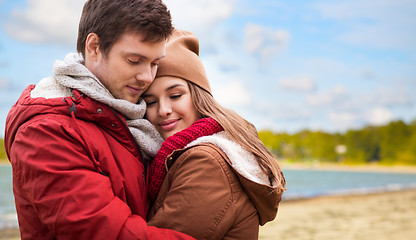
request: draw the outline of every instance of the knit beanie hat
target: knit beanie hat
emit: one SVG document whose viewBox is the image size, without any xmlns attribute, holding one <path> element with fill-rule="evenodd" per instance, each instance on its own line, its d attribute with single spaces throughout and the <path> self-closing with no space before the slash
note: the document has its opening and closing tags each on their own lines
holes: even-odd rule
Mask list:
<svg viewBox="0 0 416 240">
<path fill-rule="evenodd" d="M 193 33 L 183 30 L 175 29 L 167 43 L 165 52 L 166 56 L 161 59 L 156 76 L 156 78 L 166 76 L 178 77 L 193 83 L 197 85 L 211 94 L 211 91 L 208 79 L 203 65 L 199 57 L 199 42 L 197 38 Z"/>
</svg>

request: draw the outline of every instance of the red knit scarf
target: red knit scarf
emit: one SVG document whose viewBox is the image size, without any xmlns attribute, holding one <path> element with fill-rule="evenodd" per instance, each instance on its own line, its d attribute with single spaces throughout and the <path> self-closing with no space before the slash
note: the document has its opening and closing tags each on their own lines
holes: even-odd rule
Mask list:
<svg viewBox="0 0 416 240">
<path fill-rule="evenodd" d="M 174 134 L 173 136 L 169 137 L 163 142 L 161 147 L 154 159 L 151 163 L 149 169 L 149 194 L 151 201 L 155 200 L 160 189 L 166 174 L 165 160 L 167 156 L 171 154 L 175 150 L 182 149 L 191 142 L 202 136 L 207 136 L 222 131 L 223 129 L 214 119 L 210 118 L 202 118 L 193 123 L 191 126 L 181 131 Z"/>
</svg>

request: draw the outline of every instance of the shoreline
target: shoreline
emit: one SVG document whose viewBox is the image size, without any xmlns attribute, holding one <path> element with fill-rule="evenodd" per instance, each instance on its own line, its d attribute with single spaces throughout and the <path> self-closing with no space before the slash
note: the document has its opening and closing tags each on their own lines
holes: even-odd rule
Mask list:
<svg viewBox="0 0 416 240">
<path fill-rule="evenodd" d="M 278 163 L 283 170 L 287 169 L 290 170 L 311 170 L 334 171 L 344 171 L 367 172 L 393 173 L 416 174 L 416 166 L 410 165 L 391 165 L 391 166 L 375 164 L 352 165 L 344 164 L 329 163 L 311 162 L 306 162 L 302 163 L 302 162 L 291 163 L 284 161 L 278 160 Z"/>
<path fill-rule="evenodd" d="M 354 197 L 365 196 L 381 194 L 385 194 L 398 193 L 408 191 L 416 191 L 416 186 L 409 186 L 411 187 L 390 188 L 392 189 L 386 188 L 378 188 L 363 190 L 359 190 L 355 191 L 351 190 L 342 191 L 335 193 L 323 194 L 319 194 L 311 196 L 286 197 L 283 195 L 281 202 L 287 202 L 308 200 L 313 199 L 324 198 L 341 197 L 339 198 L 346 197 Z"/>
</svg>

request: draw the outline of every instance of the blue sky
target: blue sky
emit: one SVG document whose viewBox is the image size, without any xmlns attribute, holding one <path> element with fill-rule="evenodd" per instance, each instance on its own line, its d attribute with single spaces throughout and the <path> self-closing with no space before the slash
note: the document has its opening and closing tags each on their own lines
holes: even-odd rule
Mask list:
<svg viewBox="0 0 416 240">
<path fill-rule="evenodd" d="M 215 98 L 224 105 L 234 110 L 256 125 L 259 130 L 268 129 L 278 132 L 284 131 L 292 133 L 305 129 L 339 132 L 369 125 L 381 125 L 399 119 L 409 122 L 416 119 L 416 0 L 318 0 L 314 1 L 242 0 L 165 0 L 166 4 L 171 11 L 175 27 L 192 31 L 200 38 L 201 58 L 205 65 Z M 4 136 L 4 125 L 7 112 L 27 85 L 37 83 L 41 78 L 51 75 L 53 62 L 58 59 L 63 59 L 67 53 L 75 51 L 77 28 L 79 18 L 84 0 L 0 0 L 0 136 Z"/>
</svg>

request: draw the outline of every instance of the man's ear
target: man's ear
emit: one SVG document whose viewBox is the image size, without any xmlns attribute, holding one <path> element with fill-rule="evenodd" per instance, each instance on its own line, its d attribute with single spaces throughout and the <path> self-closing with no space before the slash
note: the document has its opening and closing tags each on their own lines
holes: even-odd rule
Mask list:
<svg viewBox="0 0 416 240">
<path fill-rule="evenodd" d="M 87 58 L 93 61 L 97 61 L 97 58 L 98 60 L 100 54 L 101 54 L 99 46 L 99 36 L 95 33 L 89 33 L 86 39 L 85 46 L 85 52 L 86 58 Z"/>
</svg>

